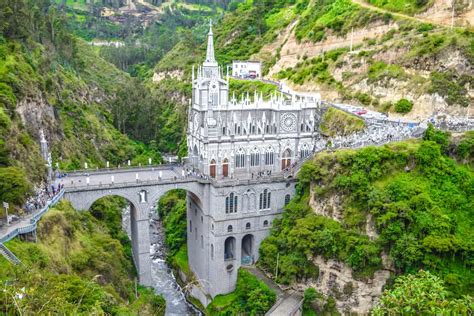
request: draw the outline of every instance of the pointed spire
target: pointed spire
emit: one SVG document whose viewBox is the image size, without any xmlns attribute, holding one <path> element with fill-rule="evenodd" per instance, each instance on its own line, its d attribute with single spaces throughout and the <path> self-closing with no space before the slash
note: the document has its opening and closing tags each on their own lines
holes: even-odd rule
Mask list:
<svg viewBox="0 0 474 316">
<path fill-rule="evenodd" d="M 210 19 L 209 24 L 208 42 L 206 56 L 206 63 L 216 63 L 214 49 L 213 37 L 212 26 L 212 19 Z"/>
</svg>

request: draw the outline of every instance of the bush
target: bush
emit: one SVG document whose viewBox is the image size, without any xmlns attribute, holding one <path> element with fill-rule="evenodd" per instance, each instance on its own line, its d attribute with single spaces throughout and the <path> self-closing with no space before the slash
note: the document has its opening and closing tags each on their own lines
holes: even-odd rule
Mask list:
<svg viewBox="0 0 474 316">
<path fill-rule="evenodd" d="M 236 290 L 228 295 L 217 295 L 207 308 L 210 315 L 263 315 L 272 307 L 276 300 L 276 295 L 274 291 L 269 288 L 266 284 L 244 269 L 239 269 Z"/>
<path fill-rule="evenodd" d="M 395 111 L 398 113 L 407 113 L 411 111 L 413 107 L 413 102 L 409 100 L 405 99 L 400 99 L 395 105 Z"/>
<path fill-rule="evenodd" d="M 461 299 L 457 299 L 453 300 L 448 298 L 449 294 L 445 288 L 444 283 L 441 279 L 433 275 L 427 271 L 421 271 L 416 274 L 399 277 L 395 282 L 395 286 L 391 289 L 384 292 L 379 303 L 373 310 L 372 315 L 398 315 L 402 314 L 425 315 L 471 315 L 474 311 L 471 297 L 466 296 Z"/>
</svg>

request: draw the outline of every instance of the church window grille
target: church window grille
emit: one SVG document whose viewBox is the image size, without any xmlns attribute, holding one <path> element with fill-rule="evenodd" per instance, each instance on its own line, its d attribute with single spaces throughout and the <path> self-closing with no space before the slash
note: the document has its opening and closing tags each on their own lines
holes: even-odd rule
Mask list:
<svg viewBox="0 0 474 316">
<path fill-rule="evenodd" d="M 309 150 L 308 146 L 305 144 L 304 144 L 301 150 L 301 158 L 305 158 L 305 157 L 309 156 L 310 153 Z"/>
<path fill-rule="evenodd" d="M 267 190 L 269 189 L 265 189 L 260 195 L 259 207 L 261 210 L 270 209 L 271 195 L 271 193 Z"/>
<path fill-rule="evenodd" d="M 238 196 L 233 193 L 229 193 L 231 194 L 227 197 L 226 198 L 226 212 L 227 214 L 231 213 L 235 213 L 237 212 L 238 202 Z"/>
<path fill-rule="evenodd" d="M 245 153 L 241 148 L 236 155 L 236 168 L 244 168 L 245 166 Z"/>
<path fill-rule="evenodd" d="M 254 152 L 252 153 L 251 154 L 251 167 L 259 166 L 260 164 L 260 153 L 258 152 Z"/>
<path fill-rule="evenodd" d="M 271 149 L 267 149 L 266 153 L 265 154 L 265 165 L 273 165 L 274 163 L 274 154 L 272 150 Z"/>
</svg>

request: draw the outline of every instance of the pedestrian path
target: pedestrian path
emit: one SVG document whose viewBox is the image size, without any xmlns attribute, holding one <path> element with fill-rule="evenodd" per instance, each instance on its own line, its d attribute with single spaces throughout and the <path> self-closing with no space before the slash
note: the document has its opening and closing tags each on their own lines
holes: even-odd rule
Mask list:
<svg viewBox="0 0 474 316">
<path fill-rule="evenodd" d="M 37 226 L 37 223 L 45 213 L 61 199 L 64 193 L 64 190 L 62 190 L 51 199 L 47 201 L 46 205 L 41 209 L 34 212 L 22 218 L 18 221 L 8 226 L 5 226 L 0 229 L 0 245 L 4 246 L 3 244 L 14 238 L 19 235 L 29 233 L 35 231 Z"/>
<path fill-rule="evenodd" d="M 301 315 L 302 301 L 302 296 L 295 292 L 284 291 L 271 279 L 264 274 L 261 270 L 254 266 L 246 266 L 242 268 L 244 268 L 251 273 L 260 280 L 264 282 L 267 286 L 275 292 L 277 296 L 277 300 L 273 306 L 265 315 L 272 316 L 292 316 Z"/>
</svg>

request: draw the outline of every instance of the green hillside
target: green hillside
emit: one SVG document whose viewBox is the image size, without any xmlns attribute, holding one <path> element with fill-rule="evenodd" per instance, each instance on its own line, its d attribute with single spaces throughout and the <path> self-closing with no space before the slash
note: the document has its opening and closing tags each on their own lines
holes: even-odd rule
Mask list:
<svg viewBox="0 0 474 316">
<path fill-rule="evenodd" d="M 88 315 L 93 314 L 164 315 L 165 302 L 162 297 L 154 295 L 152 291 L 146 288 L 138 288 L 138 297 L 135 296 L 135 285 L 133 280 L 136 276 L 131 257 L 131 244 L 121 227 L 121 213 L 125 202 L 115 199 L 103 199 L 95 204 L 92 213 L 79 213 L 64 201 L 47 213 L 39 223 L 37 234 L 38 243 L 23 242 L 17 239 L 8 242 L 7 245 L 24 264 L 15 266 L 0 256 L 0 280 L 6 285 L 2 287 L 3 292 L 0 296 L 0 312 L 9 315 L 34 314 L 65 314 Z M 107 222 L 101 222 L 95 217 L 103 216 L 107 214 Z M 15 299 L 20 292 L 24 295 L 22 299 Z"/>
<path fill-rule="evenodd" d="M 448 152 L 458 159 L 465 154 L 464 146 L 470 146 L 472 160 L 472 133 L 461 141 L 464 145 L 449 143 L 447 136 L 429 129 L 423 141 L 395 143 L 381 147 L 369 147 L 357 150 L 342 150 L 331 153 L 321 153 L 312 161 L 304 165 L 299 175 L 299 193 L 286 208 L 281 219 L 276 221 L 270 237 L 263 242 L 260 248 L 260 265 L 268 271 L 275 271 L 279 253 L 279 271 L 277 283 L 290 284 L 318 276 L 318 268 L 311 260 L 316 256 L 338 259 L 353 269 L 355 277 L 362 280 L 371 277 L 375 270 L 382 269 L 382 253 L 387 252 L 396 275 L 416 272 L 421 269 L 427 270 L 441 278 L 447 287 L 450 298 L 457 298 L 471 294 L 474 286 L 472 229 L 474 224 L 472 220 L 474 177 L 472 165 L 463 164 L 448 156 Z M 314 185 L 314 203 L 337 194 L 341 199 L 340 204 L 328 212 L 342 212 L 342 221 L 315 214 L 309 205 L 310 184 Z M 367 235 L 366 222 L 369 215 L 373 216 L 377 237 L 371 240 Z"/>
</svg>

